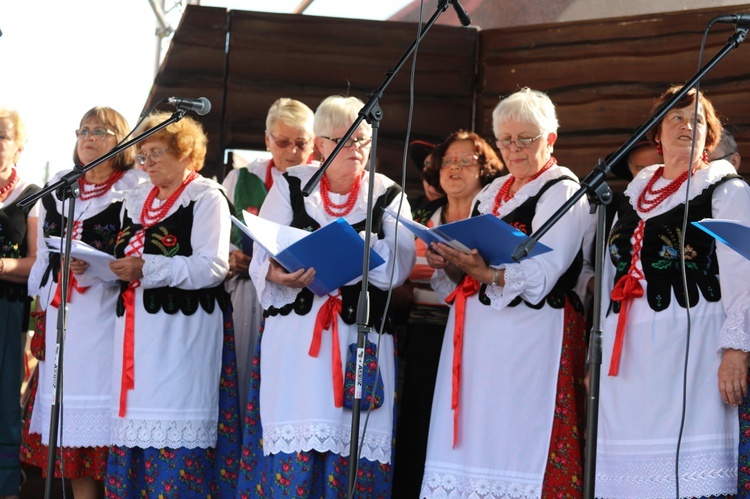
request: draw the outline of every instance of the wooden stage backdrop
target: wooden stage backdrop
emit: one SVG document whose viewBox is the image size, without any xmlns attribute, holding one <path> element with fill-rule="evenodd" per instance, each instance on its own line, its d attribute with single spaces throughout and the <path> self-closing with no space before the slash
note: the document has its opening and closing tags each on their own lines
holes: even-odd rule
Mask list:
<svg viewBox="0 0 750 499">
<path fill-rule="evenodd" d="M 557 106 L 560 128 L 555 157 L 583 178 L 600 158 L 618 149 L 646 120 L 653 100 L 670 84 L 686 82 L 697 73 L 701 39 L 711 17 L 727 13 L 714 8 L 676 13 L 487 30 L 434 25 L 419 46 L 415 74 L 412 137 L 436 141 L 458 128 L 473 129 L 492 141 L 491 113 L 499 98 L 525 85 L 548 93 Z M 223 163 L 225 149 L 264 149 L 263 135 L 266 111 L 275 99 L 286 95 L 306 102 L 313 110 L 324 97 L 333 94 L 355 95 L 364 101 L 382 82 L 416 37 L 416 24 L 260 13 L 189 5 L 153 85 L 146 107 L 166 96 L 210 98 L 214 109 L 200 119 L 209 133 L 210 147 L 204 174 L 222 179 L 228 166 Z M 708 73 L 700 84 L 734 132 L 743 156 L 747 159 L 740 172 L 750 176 L 750 46 L 739 45 Z M 384 117 L 379 127 L 378 171 L 400 180 L 409 111 L 411 61 L 407 61 L 385 92 L 381 104 Z M 703 65 L 722 49 L 734 32 L 733 25 L 715 24 L 706 43 Z M 407 159 L 407 192 L 421 192 L 418 172 Z M 733 12 L 750 12 L 750 4 L 734 8 Z"/>
</svg>

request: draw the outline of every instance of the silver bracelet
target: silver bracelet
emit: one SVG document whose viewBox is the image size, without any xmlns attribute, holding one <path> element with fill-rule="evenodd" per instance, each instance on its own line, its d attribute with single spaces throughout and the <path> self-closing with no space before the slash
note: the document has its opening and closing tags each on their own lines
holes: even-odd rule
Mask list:
<svg viewBox="0 0 750 499">
<path fill-rule="evenodd" d="M 499 272 L 497 268 L 493 268 L 493 279 L 490 285 L 497 286 L 499 285 Z"/>
</svg>

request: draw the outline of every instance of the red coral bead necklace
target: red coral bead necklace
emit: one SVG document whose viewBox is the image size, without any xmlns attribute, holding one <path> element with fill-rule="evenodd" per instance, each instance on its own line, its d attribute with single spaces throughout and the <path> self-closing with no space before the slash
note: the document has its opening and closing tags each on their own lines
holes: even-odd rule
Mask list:
<svg viewBox="0 0 750 499">
<path fill-rule="evenodd" d="M 644 189 L 640 194 L 637 201 L 637 207 L 638 211 L 645 213 L 652 211 L 666 199 L 677 191 L 687 179 L 688 171 L 683 172 L 680 176 L 673 180 L 661 189 L 654 189 L 653 187 L 658 179 L 663 177 L 664 166 L 660 166 L 654 173 Z"/>
<path fill-rule="evenodd" d="M 16 168 L 12 168 L 11 174 L 5 186 L 0 189 L 0 198 L 2 198 L 13 189 L 18 180 L 18 177 Z"/>
<path fill-rule="evenodd" d="M 82 175 L 78 180 L 80 190 L 79 199 L 86 200 L 99 197 L 108 192 L 113 185 L 122 178 L 125 173 L 125 170 L 115 169 L 105 181 L 101 183 L 95 183 L 87 181 Z"/>
<path fill-rule="evenodd" d="M 324 174 L 320 183 L 320 190 L 324 208 L 327 213 L 332 216 L 339 217 L 345 216 L 351 212 L 356 202 L 364 175 L 364 171 L 362 171 L 350 189 L 346 199 L 343 204 L 337 204 L 332 202 L 329 195 L 330 191 L 330 184 L 326 176 Z"/>
<path fill-rule="evenodd" d="M 496 216 L 498 215 L 500 207 L 514 197 L 514 193 L 509 192 L 515 180 L 514 175 L 509 175 L 507 179 L 503 184 L 494 198 L 493 209 L 492 213 Z M 555 157 L 551 157 L 540 170 L 536 173 L 526 182 L 527 184 L 533 181 L 554 165 L 557 163 Z"/>
<path fill-rule="evenodd" d="M 158 187 L 154 186 L 150 192 L 143 206 L 140 218 L 141 225 L 145 228 L 149 228 L 162 220 L 187 186 L 191 182 L 198 177 L 197 172 L 192 171 L 182 182 L 175 192 L 172 193 L 162 205 L 157 208 L 152 208 L 159 191 Z"/>
</svg>

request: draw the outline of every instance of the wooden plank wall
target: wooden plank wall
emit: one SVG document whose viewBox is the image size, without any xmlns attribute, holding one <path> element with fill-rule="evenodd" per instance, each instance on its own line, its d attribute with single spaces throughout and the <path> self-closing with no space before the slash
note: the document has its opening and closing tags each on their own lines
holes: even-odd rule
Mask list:
<svg viewBox="0 0 750 499">
<path fill-rule="evenodd" d="M 267 110 L 275 99 L 284 96 L 299 99 L 315 110 L 323 98 L 335 94 L 353 95 L 366 102 L 367 94 L 379 88 L 385 80 L 385 73 L 396 65 L 418 34 L 414 24 L 259 13 L 235 10 L 230 12 L 230 36 L 223 126 L 224 130 L 223 147 L 265 149 L 263 134 Z M 478 31 L 434 26 L 420 44 L 415 82 L 415 110 L 412 136 L 437 141 L 456 128 L 471 128 L 473 121 L 473 104 L 475 85 L 475 66 Z M 400 182 L 409 103 L 409 81 L 411 62 L 407 61 L 384 93 L 380 104 L 383 112 L 378 145 L 379 171 Z M 407 185 L 410 191 L 422 190 L 418 170 L 407 166 Z"/>
<path fill-rule="evenodd" d="M 597 159 L 617 150 L 635 130 L 647 121 L 653 100 L 671 84 L 686 82 L 697 73 L 701 40 L 709 19 L 724 13 L 713 9 L 680 13 L 490 30 L 481 32 L 479 62 L 479 94 L 477 100 L 477 131 L 492 136 L 491 113 L 500 95 L 506 95 L 525 85 L 547 92 L 557 107 L 560 129 L 555 155 L 560 163 L 570 167 L 580 176 L 585 176 L 595 166 Z M 750 177 L 750 46 L 740 46 L 717 64 L 701 82 L 701 87 L 723 117 L 734 129 L 742 156 L 746 159 L 740 172 Z M 715 24 L 708 39 L 703 60 L 704 65 L 723 48 L 735 30 L 731 25 Z M 743 5 L 736 12 L 746 12 L 750 6 Z M 614 188 L 623 188 L 622 182 L 613 182 Z"/>
</svg>

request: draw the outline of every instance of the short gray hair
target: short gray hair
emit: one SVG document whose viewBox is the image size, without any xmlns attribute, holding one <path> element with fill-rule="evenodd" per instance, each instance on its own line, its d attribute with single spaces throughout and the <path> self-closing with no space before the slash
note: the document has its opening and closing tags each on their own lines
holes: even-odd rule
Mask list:
<svg viewBox="0 0 750 499">
<path fill-rule="evenodd" d="M 712 152 L 711 157 L 725 157 L 738 152 L 738 147 L 733 135 L 726 126 L 722 128 L 721 137 L 719 142 Z"/>
<path fill-rule="evenodd" d="M 364 105 L 362 101 L 355 97 L 347 97 L 335 95 L 325 98 L 318 107 L 315 113 L 313 128 L 316 136 L 330 136 L 334 130 L 342 127 L 349 126 L 355 121 L 360 111 Z M 363 120 L 360 127 L 371 134 L 371 125 Z"/>
<path fill-rule="evenodd" d="M 312 111 L 307 105 L 300 101 L 285 97 L 283 97 L 276 100 L 269 109 L 266 119 L 266 130 L 270 133 L 276 122 L 280 121 L 293 128 L 313 134 L 313 122 L 314 116 Z"/>
<path fill-rule="evenodd" d="M 543 92 L 524 87 L 499 102 L 492 114 L 494 135 L 498 138 L 500 125 L 505 122 L 528 123 L 535 124 L 543 133 L 557 133 L 558 122 L 554 105 L 548 96 Z"/>
</svg>

